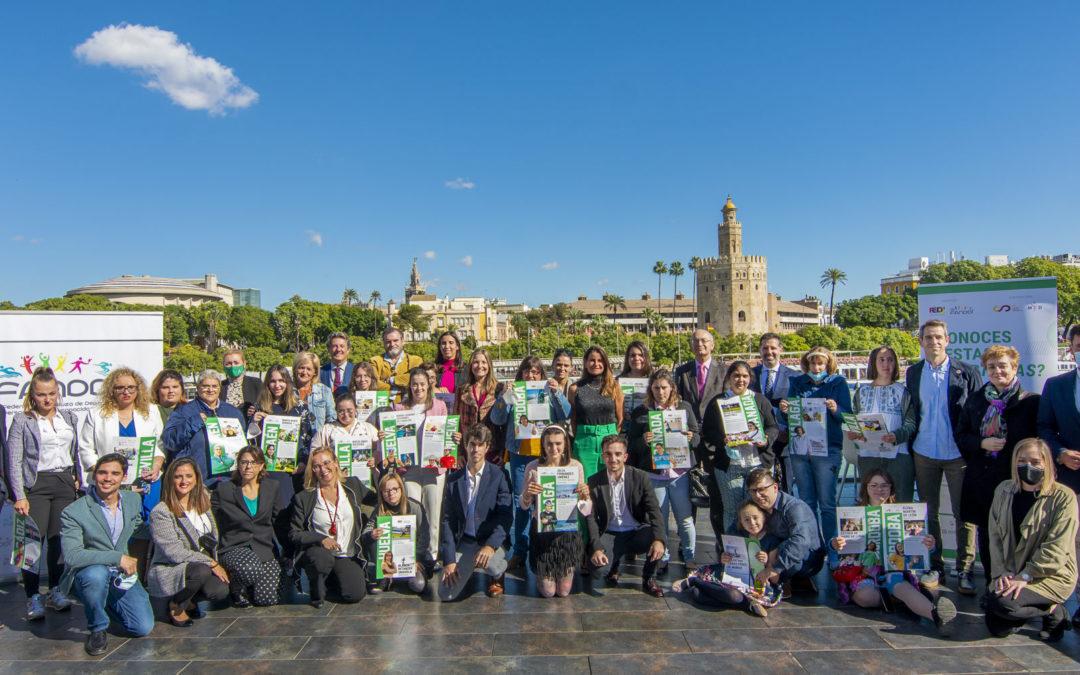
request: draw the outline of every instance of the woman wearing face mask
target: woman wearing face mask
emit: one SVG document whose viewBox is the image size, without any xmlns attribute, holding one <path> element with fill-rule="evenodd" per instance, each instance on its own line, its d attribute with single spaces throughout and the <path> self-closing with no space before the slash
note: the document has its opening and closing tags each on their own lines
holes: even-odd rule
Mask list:
<svg viewBox="0 0 1080 675">
<path fill-rule="evenodd" d="M 455 333 L 445 331 L 439 338 L 437 344 L 438 351 L 434 361 L 437 367 L 437 378 L 434 389 L 436 393 L 446 393 L 455 394 L 460 387 L 464 384 L 467 374 L 460 342 Z"/>
<path fill-rule="evenodd" d="M 220 389 L 220 400 L 233 406 L 241 411 L 245 417 L 250 417 L 264 385 L 256 375 L 246 375 L 246 361 L 243 352 L 237 349 L 232 349 L 225 352 L 223 359 L 223 366 L 226 378 Z"/>
<path fill-rule="evenodd" d="M 763 394 L 748 391 L 753 374 L 747 361 L 735 361 L 728 366 L 724 385 L 725 391 L 708 403 L 702 422 L 702 432 L 704 443 L 704 452 L 712 456 L 712 463 L 723 505 L 723 520 L 725 532 L 735 525 L 737 505 L 749 497 L 744 484 L 746 475 L 759 465 L 771 469 L 775 463 L 773 443 L 780 431 L 771 405 Z M 723 399 L 748 394 L 752 395 L 763 429 L 750 441 L 750 445 L 743 450 L 733 446 L 729 452 L 727 431 L 725 430 L 719 402 Z"/>
<path fill-rule="evenodd" d="M 839 469 L 842 462 L 842 431 L 843 413 L 851 413 L 850 391 L 846 379 L 838 373 L 838 363 L 834 355 L 825 347 L 815 347 L 802 356 L 801 365 L 804 374 L 793 378 L 790 384 L 789 397 L 805 399 L 825 399 L 828 456 L 795 455 L 791 457 L 799 496 L 812 510 L 820 514 L 822 534 L 829 541 L 837 535 L 836 506 L 836 487 Z M 789 408 L 787 399 L 779 401 L 779 408 L 785 415 Z M 830 560 L 836 560 L 836 552 L 830 552 Z"/>
<path fill-rule="evenodd" d="M 193 618 L 201 618 L 197 605 L 200 600 L 221 601 L 228 597 L 229 579 L 227 572 L 217 561 L 219 534 L 211 508 L 209 492 L 205 489 L 199 467 L 190 459 L 184 458 L 171 462 L 163 478 L 162 501 L 151 511 L 149 525 L 155 548 L 148 574 L 150 596 L 169 598 L 169 620 L 176 627 L 191 627 Z"/>
<path fill-rule="evenodd" d="M 584 355 L 585 371 L 583 377 L 570 387 L 568 398 L 572 409 L 572 423 L 574 430 L 574 457 L 582 463 L 587 478 L 601 470 L 601 442 L 604 437 L 617 433 L 623 422 L 624 398 L 616 382 L 605 350 L 598 345 L 592 345 Z"/>
<path fill-rule="evenodd" d="M 1076 497 L 1072 490 L 1055 481 L 1053 459 L 1048 445 L 1040 439 L 1030 438 L 1019 442 L 1013 452 L 1011 478 L 996 487 L 989 518 L 991 588 L 985 601 L 987 626 L 994 637 L 1005 637 L 1017 630 L 1030 618 L 1044 617 L 1039 637 L 1048 642 L 1058 641 L 1071 626 L 1064 605 L 1077 584 L 1077 563 L 1075 549 L 1078 521 Z"/>
<path fill-rule="evenodd" d="M 957 425 L 956 442 L 967 463 L 962 487 L 960 516 L 963 521 L 977 526 L 979 553 L 983 561 L 990 560 L 989 515 L 996 487 L 1010 477 L 1013 449 L 1022 439 L 1036 437 L 1038 433 L 1036 422 L 1040 396 L 1024 390 L 1018 378 L 1019 354 L 1015 348 L 993 345 L 982 352 L 981 361 L 990 381 L 977 393 L 969 397 Z M 958 592 L 971 595 L 976 592 L 970 573 L 962 573 Z M 987 574 L 987 585 L 991 581 Z"/>
</svg>

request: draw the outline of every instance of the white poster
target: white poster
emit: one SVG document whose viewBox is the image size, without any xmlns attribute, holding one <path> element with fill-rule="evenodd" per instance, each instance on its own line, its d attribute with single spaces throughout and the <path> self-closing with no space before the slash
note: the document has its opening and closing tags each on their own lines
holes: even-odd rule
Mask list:
<svg viewBox="0 0 1080 675">
<path fill-rule="evenodd" d="M 105 376 L 115 367 L 126 366 L 141 374 L 148 385 L 162 368 L 163 358 L 162 343 L 163 321 L 161 312 L 0 311 L 0 403 L 5 407 L 9 424 L 15 411 L 20 411 L 34 369 L 40 366 L 51 367 L 57 377 L 61 396 L 61 409 L 74 411 L 82 419 L 86 412 L 97 405 Z"/>
<path fill-rule="evenodd" d="M 932 319 L 946 321 L 950 340 L 947 350 L 950 357 L 981 367 L 980 356 L 988 346 L 995 344 L 1014 347 L 1019 352 L 1021 361 L 1018 375 L 1024 389 L 1040 393 L 1046 380 L 1057 373 L 1057 289 L 1055 276 L 1035 278 L 920 285 L 918 289 L 920 324 Z"/>
</svg>

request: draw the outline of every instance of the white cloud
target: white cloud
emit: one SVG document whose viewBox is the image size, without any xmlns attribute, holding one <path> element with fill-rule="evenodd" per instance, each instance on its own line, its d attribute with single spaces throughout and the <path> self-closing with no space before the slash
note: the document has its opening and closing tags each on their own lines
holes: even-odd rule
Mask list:
<svg viewBox="0 0 1080 675">
<path fill-rule="evenodd" d="M 309 243 L 317 247 L 321 247 L 323 243 L 323 239 L 321 233 L 310 229 L 304 231 L 308 237 Z"/>
<path fill-rule="evenodd" d="M 31 245 L 39 243 L 41 240 L 38 238 L 33 238 L 27 239 L 22 235 L 18 234 L 12 236 L 10 240 L 17 242 L 24 242 Z"/>
<path fill-rule="evenodd" d="M 12 241 L 21 241 L 23 240 L 23 236 L 21 235 L 15 235 L 11 237 Z"/>
<path fill-rule="evenodd" d="M 438 287 L 441 281 L 442 280 L 438 278 L 433 278 L 435 279 L 425 280 L 423 282 L 428 289 L 432 289 Z"/>
<path fill-rule="evenodd" d="M 469 180 L 460 177 L 456 179 L 445 183 L 446 187 L 456 190 L 466 189 L 470 190 L 475 187 L 475 183 Z"/>
<path fill-rule="evenodd" d="M 541 265 L 541 270 L 555 270 L 558 266 L 558 261 L 552 261 Z"/>
<path fill-rule="evenodd" d="M 163 92 L 175 103 L 189 110 L 206 110 L 215 115 L 224 114 L 228 108 L 246 108 L 257 101 L 259 94 L 239 80 L 230 68 L 209 57 L 199 56 L 189 43 L 180 44 L 177 34 L 152 26 L 122 24 L 109 26 L 98 31 L 73 50 L 77 58 L 91 65 L 107 65 L 134 70 L 146 77 L 145 87 Z"/>
<path fill-rule="evenodd" d="M 609 284 L 611 280 L 607 279 L 604 279 L 597 282 L 598 286 L 604 286 Z"/>
<path fill-rule="evenodd" d="M 466 256 L 458 260 L 458 264 L 459 263 L 469 268 L 473 263 L 473 257 L 470 255 L 466 255 Z"/>
<path fill-rule="evenodd" d="M 424 258 L 427 259 L 431 260 L 436 258 L 436 252 L 433 250 L 428 250 L 430 251 L 426 251 L 423 255 Z"/>
</svg>

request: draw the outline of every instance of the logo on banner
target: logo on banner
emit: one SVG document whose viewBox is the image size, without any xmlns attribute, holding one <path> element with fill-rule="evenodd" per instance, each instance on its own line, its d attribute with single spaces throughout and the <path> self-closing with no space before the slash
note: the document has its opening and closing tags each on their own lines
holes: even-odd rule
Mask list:
<svg viewBox="0 0 1080 675">
<path fill-rule="evenodd" d="M 20 355 L 18 365 L 11 363 L 0 365 L 0 394 L 19 397 L 24 396 L 33 372 L 39 367 L 51 368 L 57 376 L 57 382 L 62 397 L 81 397 L 89 395 L 95 396 L 99 393 L 98 388 L 103 379 L 114 366 L 111 362 L 81 355 L 74 359 L 69 358 L 69 354 L 48 354 L 40 351 L 36 356 L 31 354 Z"/>
<path fill-rule="evenodd" d="M 21 376 L 20 369 L 31 375 L 37 367 L 51 368 L 55 374 L 72 374 L 106 376 L 114 365 L 107 361 L 99 361 L 95 363 L 94 359 L 81 356 L 70 362 L 67 354 L 50 356 L 40 351 L 37 356 L 31 355 L 21 355 L 21 363 L 16 367 L 5 365 L 0 365 L 0 378 L 15 378 Z"/>
<path fill-rule="evenodd" d="M 969 315 L 974 313 L 974 308 L 966 305 L 957 305 L 949 308 L 949 315 Z"/>
<path fill-rule="evenodd" d="M 1024 307 L 1025 311 L 1043 311 L 1046 307 L 1046 305 L 1039 303 L 1033 303 L 1027 305 Z"/>
<path fill-rule="evenodd" d="M 1008 312 L 1013 308 L 1009 305 L 995 305 L 993 309 L 994 312 Z"/>
<path fill-rule="evenodd" d="M 930 314 L 940 314 L 945 312 L 945 308 L 941 306 L 934 307 L 930 307 L 928 310 Z"/>
</svg>

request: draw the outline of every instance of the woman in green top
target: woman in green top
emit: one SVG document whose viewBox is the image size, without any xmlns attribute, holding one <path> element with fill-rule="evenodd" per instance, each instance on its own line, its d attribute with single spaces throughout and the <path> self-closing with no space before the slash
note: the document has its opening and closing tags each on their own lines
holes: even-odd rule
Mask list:
<svg viewBox="0 0 1080 675">
<path fill-rule="evenodd" d="M 619 433 L 623 419 L 623 396 L 614 376 L 606 351 L 598 345 L 592 345 L 584 355 L 584 376 L 570 387 L 568 398 L 572 409 L 571 418 L 574 431 L 574 458 L 580 461 L 585 472 L 586 479 L 601 469 L 601 442 L 605 436 Z"/>
</svg>

